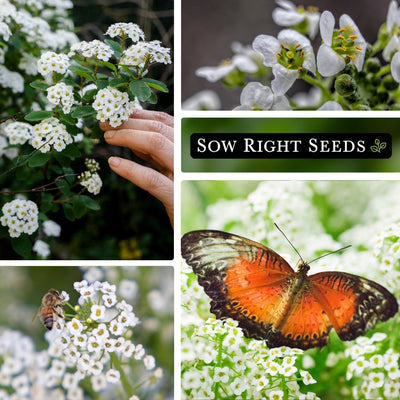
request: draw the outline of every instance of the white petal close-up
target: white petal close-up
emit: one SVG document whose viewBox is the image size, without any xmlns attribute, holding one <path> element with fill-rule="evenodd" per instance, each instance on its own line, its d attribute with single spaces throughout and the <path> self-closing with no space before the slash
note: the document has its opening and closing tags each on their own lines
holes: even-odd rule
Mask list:
<svg viewBox="0 0 400 400">
<path fill-rule="evenodd" d="M 343 58 L 338 54 L 328 45 L 322 44 L 319 49 L 317 55 L 317 68 L 320 74 L 325 77 L 332 76 L 344 69 L 346 64 Z"/>
<path fill-rule="evenodd" d="M 397 52 L 393 57 L 391 63 L 391 73 L 393 77 L 396 82 L 400 83 L 400 52 Z"/>
</svg>

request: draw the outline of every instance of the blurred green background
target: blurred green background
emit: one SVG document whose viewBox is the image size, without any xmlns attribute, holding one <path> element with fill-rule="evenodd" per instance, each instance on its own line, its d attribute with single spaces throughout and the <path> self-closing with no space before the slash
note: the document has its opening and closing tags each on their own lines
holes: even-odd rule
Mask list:
<svg viewBox="0 0 400 400">
<path fill-rule="evenodd" d="M 400 143 L 399 120 L 394 118 L 260 118 L 183 118 L 182 123 L 182 171 L 187 172 L 400 172 Z M 191 133 L 390 133 L 392 137 L 392 157 L 388 159 L 328 159 L 324 160 L 296 159 L 192 159 L 190 155 L 190 137 Z"/>
</svg>

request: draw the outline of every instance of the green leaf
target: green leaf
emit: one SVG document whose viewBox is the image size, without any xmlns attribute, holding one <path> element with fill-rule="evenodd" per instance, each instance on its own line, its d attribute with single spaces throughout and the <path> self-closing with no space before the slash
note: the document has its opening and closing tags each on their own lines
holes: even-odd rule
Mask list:
<svg viewBox="0 0 400 400">
<path fill-rule="evenodd" d="M 30 113 L 25 116 L 25 120 L 30 121 L 40 121 L 49 118 L 53 116 L 53 112 L 52 111 L 48 111 L 41 110 L 37 111 L 34 111 Z"/>
<path fill-rule="evenodd" d="M 117 67 L 113 64 L 109 62 L 102 61 L 101 60 L 100 65 L 102 65 L 111 70 L 115 72 L 117 72 Z"/>
<path fill-rule="evenodd" d="M 74 198 L 73 203 L 73 207 L 74 213 L 76 218 L 80 218 L 85 214 L 87 209 L 86 204 L 84 199 L 82 199 L 82 196 L 78 196 Z"/>
<path fill-rule="evenodd" d="M 127 77 L 125 78 L 114 78 L 109 81 L 109 86 L 113 87 L 117 87 L 126 85 L 129 81 L 129 78 Z"/>
<path fill-rule="evenodd" d="M 11 243 L 12 247 L 17 254 L 26 259 L 30 257 L 32 249 L 32 243 L 29 239 L 27 234 L 23 234 L 17 238 L 11 238 Z"/>
<path fill-rule="evenodd" d="M 162 92 L 167 93 L 169 92 L 168 88 L 163 82 L 149 78 L 143 78 L 142 81 L 145 82 L 148 86 L 153 87 L 153 88 Z"/>
<path fill-rule="evenodd" d="M 107 44 L 111 47 L 113 51 L 115 56 L 118 58 L 120 58 L 122 54 L 122 49 L 121 45 L 117 42 L 112 40 L 106 39 L 105 42 Z"/>
<path fill-rule="evenodd" d="M 75 118 L 84 118 L 92 116 L 96 114 L 96 112 L 92 106 L 81 106 L 76 108 L 75 109 L 71 115 Z"/>
<path fill-rule="evenodd" d="M 150 97 L 152 93 L 151 89 L 142 81 L 137 81 L 135 80 L 130 83 L 130 87 L 131 93 L 135 95 L 140 101 L 147 101 Z"/>
<path fill-rule="evenodd" d="M 30 85 L 31 87 L 39 90 L 46 91 L 51 85 L 48 84 L 44 82 L 37 80 L 35 81 L 30 83 Z"/>
<path fill-rule="evenodd" d="M 72 159 L 73 159 L 77 158 L 81 156 L 81 153 L 79 149 L 74 144 L 70 144 L 66 146 L 66 147 L 62 152 L 62 154 Z"/>
<path fill-rule="evenodd" d="M 73 205 L 69 203 L 64 203 L 62 207 L 65 215 L 68 220 L 73 221 L 77 218 L 75 218 L 74 208 L 73 210 Z"/>
<path fill-rule="evenodd" d="M 93 73 L 93 70 L 89 68 L 79 64 L 74 64 L 69 66 L 69 70 L 75 73 L 79 71 L 84 72 Z"/>
<path fill-rule="evenodd" d="M 81 195 L 83 196 L 80 196 L 84 201 L 87 208 L 91 209 L 92 210 L 96 210 L 94 211 L 100 210 L 100 207 L 98 203 L 90 197 L 85 195 Z"/>
<path fill-rule="evenodd" d="M 151 96 L 145 101 L 151 104 L 157 104 L 158 99 L 156 94 L 153 92 L 152 91 Z"/>
<path fill-rule="evenodd" d="M 51 157 L 51 153 L 50 152 L 44 153 L 37 151 L 28 161 L 28 163 L 29 167 L 33 168 L 36 167 L 40 167 L 44 165 L 49 161 Z"/>
<path fill-rule="evenodd" d="M 60 152 L 55 152 L 54 155 L 55 158 L 62 167 L 69 167 L 71 164 L 71 158 L 70 158 L 64 154 L 65 149 L 64 151 Z"/>
<path fill-rule="evenodd" d="M 73 126 L 75 126 L 77 122 L 71 115 L 72 114 L 61 114 L 60 117 L 60 121 L 65 124 Z"/>
<path fill-rule="evenodd" d="M 96 89 L 92 89 L 90 90 L 89 90 L 84 94 L 83 99 L 84 102 L 91 102 L 97 93 L 98 90 Z"/>
</svg>

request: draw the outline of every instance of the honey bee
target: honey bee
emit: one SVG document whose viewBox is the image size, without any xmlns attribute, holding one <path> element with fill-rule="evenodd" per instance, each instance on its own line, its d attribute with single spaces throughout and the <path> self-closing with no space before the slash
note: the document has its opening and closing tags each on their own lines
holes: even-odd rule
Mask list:
<svg viewBox="0 0 400 400">
<path fill-rule="evenodd" d="M 38 309 L 32 321 L 33 322 L 38 315 L 40 319 L 48 330 L 51 330 L 53 326 L 55 317 L 54 314 L 59 317 L 64 318 L 62 305 L 64 300 L 58 291 L 54 289 L 51 289 L 43 296 L 41 305 Z"/>
</svg>

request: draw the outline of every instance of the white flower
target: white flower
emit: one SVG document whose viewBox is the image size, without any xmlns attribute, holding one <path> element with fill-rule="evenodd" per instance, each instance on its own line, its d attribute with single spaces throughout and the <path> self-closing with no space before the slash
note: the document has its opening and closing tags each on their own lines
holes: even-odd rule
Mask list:
<svg viewBox="0 0 400 400">
<path fill-rule="evenodd" d="M 272 17 L 275 23 L 280 26 L 289 27 L 293 27 L 303 22 L 306 24 L 306 33 L 308 33 L 311 39 L 314 39 L 318 32 L 318 26 L 320 15 L 316 8 L 310 7 L 306 10 L 300 6 L 298 7 L 290 1 L 286 0 L 275 0 L 279 7 L 273 10 Z"/>
<path fill-rule="evenodd" d="M 98 59 L 102 61 L 108 61 L 112 57 L 113 53 L 112 48 L 105 43 L 101 41 L 96 39 L 89 42 L 85 41 L 73 44 L 70 51 L 68 55 L 70 57 L 78 53 L 85 57 L 89 58 L 93 57 Z"/>
<path fill-rule="evenodd" d="M 171 63 L 170 49 L 162 46 L 160 41 L 154 40 L 156 41 L 144 42 L 144 41 L 136 43 L 125 50 L 120 60 L 120 65 L 138 66 L 142 66 L 148 63 L 152 63 L 157 62 L 167 64 Z"/>
<path fill-rule="evenodd" d="M 221 103 L 219 97 L 217 93 L 211 90 L 202 90 L 190 97 L 185 100 L 182 104 L 182 110 L 217 110 L 221 108 Z"/>
<path fill-rule="evenodd" d="M 48 51 L 43 53 L 40 58 L 38 62 L 38 70 L 41 75 L 45 77 L 53 72 L 61 74 L 65 74 L 69 66 L 69 59 L 67 55 L 63 54 L 58 54 L 54 52 Z"/>
<path fill-rule="evenodd" d="M 272 90 L 268 87 L 263 85 L 259 82 L 249 82 L 246 86 L 241 92 L 240 101 L 241 105 L 234 108 L 234 110 L 290 110 L 291 108 L 289 103 L 286 97 L 282 95 L 275 95 Z"/>
<path fill-rule="evenodd" d="M 30 124 L 22 122 L 11 122 L 5 126 L 4 130 L 6 134 L 9 139 L 10 144 L 19 144 L 24 145 L 32 136 L 32 127 Z"/>
<path fill-rule="evenodd" d="M 269 392 L 269 400 L 282 400 L 284 395 L 283 391 L 281 390 L 274 390 Z"/>
<path fill-rule="evenodd" d="M 311 72 L 315 75 L 315 59 L 313 50 L 310 41 L 304 36 L 293 30 L 286 29 L 279 33 L 277 38 L 267 35 L 260 35 L 255 38 L 253 42 L 253 49 L 263 56 L 263 65 L 271 67 L 275 78 L 271 83 L 272 90 L 277 95 L 283 95 L 293 84 L 300 74 L 303 69 Z"/>
<path fill-rule="evenodd" d="M 118 370 L 113 369 L 109 369 L 106 374 L 106 378 L 107 382 L 111 383 L 115 383 L 119 381 L 120 379 L 120 374 Z"/>
<path fill-rule="evenodd" d="M 69 331 L 72 335 L 80 335 L 82 331 L 84 328 L 83 324 L 78 319 L 74 318 L 66 324 L 67 327 Z"/>
<path fill-rule="evenodd" d="M 332 13 L 328 11 L 324 11 L 321 16 L 320 21 L 320 31 L 323 42 L 318 51 L 317 58 L 317 65 L 319 73 L 323 76 L 333 76 L 345 68 L 346 62 L 350 62 L 354 63 L 358 71 L 361 71 L 364 61 L 367 44 L 353 20 L 347 14 L 343 14 L 339 20 L 339 29 L 335 31 L 335 19 Z"/>
<path fill-rule="evenodd" d="M 381 372 L 376 373 L 374 372 L 370 372 L 368 376 L 369 386 L 371 388 L 378 388 L 383 386 L 384 382 L 384 374 Z"/>
<path fill-rule="evenodd" d="M 47 89 L 47 98 L 50 103 L 57 105 L 61 105 L 64 113 L 67 114 L 69 113 L 74 102 L 73 91 L 73 87 L 62 82 L 60 82 L 55 85 L 51 86 Z"/>
<path fill-rule="evenodd" d="M 19 237 L 23 232 L 30 235 L 38 229 L 38 209 L 36 204 L 29 200 L 24 200 L 16 199 L 3 205 L 2 210 L 3 215 L 0 219 L 1 224 L 8 227 L 10 236 L 13 237 Z"/>
<path fill-rule="evenodd" d="M 306 385 L 312 384 L 317 382 L 316 381 L 311 375 L 308 371 L 305 371 L 301 370 L 300 373 L 303 379 L 303 383 Z"/>
<path fill-rule="evenodd" d="M 61 226 L 55 222 L 51 220 L 47 220 L 43 222 L 43 230 L 46 236 L 50 236 L 59 237 L 60 235 L 61 230 Z"/>
<path fill-rule="evenodd" d="M 106 34 L 111 37 L 115 37 L 117 36 L 121 38 L 125 37 L 129 37 L 133 42 L 137 42 L 141 39 L 144 40 L 145 38 L 143 30 L 137 24 L 131 23 L 116 23 L 107 28 Z"/>
<path fill-rule="evenodd" d="M 91 306 L 91 311 L 90 318 L 95 321 L 101 320 L 104 318 L 105 312 L 105 308 L 103 305 L 99 305 L 95 304 Z"/>
<path fill-rule="evenodd" d="M 400 52 L 396 52 L 392 59 L 391 64 L 391 73 L 393 77 L 393 78 L 396 82 L 400 83 Z"/>
<path fill-rule="evenodd" d="M 322 106 L 318 108 L 318 110 L 323 111 L 341 111 L 343 110 L 342 106 L 338 103 L 334 101 L 326 101 Z"/>
<path fill-rule="evenodd" d="M 389 5 L 386 21 L 386 27 L 389 34 L 390 38 L 382 53 L 382 56 L 385 61 L 390 61 L 391 57 L 393 53 L 400 50 L 400 42 L 397 29 L 400 25 L 400 8 L 396 1 L 392 0 Z"/>
<path fill-rule="evenodd" d="M 146 355 L 143 359 L 143 364 L 144 362 L 145 367 L 147 370 L 151 370 L 155 368 L 156 364 L 155 362 L 155 358 L 154 357 L 150 355 Z"/>
</svg>

